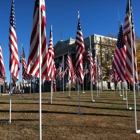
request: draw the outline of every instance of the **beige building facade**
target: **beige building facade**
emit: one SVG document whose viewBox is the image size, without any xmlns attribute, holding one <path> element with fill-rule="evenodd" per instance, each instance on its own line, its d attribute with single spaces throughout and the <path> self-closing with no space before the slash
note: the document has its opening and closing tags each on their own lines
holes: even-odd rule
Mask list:
<svg viewBox="0 0 140 140">
<path fill-rule="evenodd" d="M 100 60 L 101 58 L 106 60 L 107 58 L 108 53 L 102 53 L 104 50 L 108 49 L 108 52 L 112 53 L 113 56 L 114 50 L 112 50 L 113 41 L 115 41 L 116 43 L 117 39 L 116 38 L 103 36 L 95 34 L 92 35 L 84 39 L 84 43 L 86 52 L 88 51 L 88 49 L 92 50 L 93 56 L 95 55 L 99 57 Z M 56 68 L 58 68 L 60 63 L 64 64 L 64 71 L 66 68 L 66 62 L 68 51 L 69 50 L 70 50 L 73 62 L 74 67 L 75 66 L 75 62 L 76 48 L 75 39 L 69 38 L 68 40 L 64 41 L 58 41 L 54 47 L 54 51 L 55 57 Z M 86 55 L 86 53 L 84 59 L 83 64 L 83 68 L 88 68 L 87 64 Z M 107 88 L 107 84 L 103 83 L 105 89 Z M 87 85 L 85 83 L 85 89 L 88 89 Z M 67 77 L 65 77 L 65 84 L 67 80 Z M 86 78 L 85 76 L 85 80 L 87 80 Z M 113 49 L 115 47 L 114 45 Z M 102 56 L 100 55 L 102 54 Z M 107 61 L 109 61 L 108 59 Z M 102 47 L 103 46 L 105 47 Z M 60 83 L 59 84 L 60 86 Z"/>
</svg>

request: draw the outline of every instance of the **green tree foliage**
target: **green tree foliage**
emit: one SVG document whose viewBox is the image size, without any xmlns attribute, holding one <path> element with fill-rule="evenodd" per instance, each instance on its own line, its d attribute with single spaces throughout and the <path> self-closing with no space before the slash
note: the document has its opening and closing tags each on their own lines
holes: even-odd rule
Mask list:
<svg viewBox="0 0 140 140">
<path fill-rule="evenodd" d="M 98 54 L 98 58 L 100 61 L 102 68 L 103 77 L 102 77 L 104 81 L 108 80 L 109 73 L 112 68 L 112 61 L 114 52 L 116 45 L 116 40 L 114 38 L 110 37 L 108 38 L 106 38 L 100 39 L 99 47 L 100 47 Z"/>
</svg>

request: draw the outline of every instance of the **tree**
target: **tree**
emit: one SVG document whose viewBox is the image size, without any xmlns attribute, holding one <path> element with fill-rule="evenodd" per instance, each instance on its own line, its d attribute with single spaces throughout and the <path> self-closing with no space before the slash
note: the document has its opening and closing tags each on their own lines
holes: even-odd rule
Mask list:
<svg viewBox="0 0 140 140">
<path fill-rule="evenodd" d="M 100 38 L 99 48 L 100 47 L 98 54 L 98 58 L 100 61 L 102 68 L 102 74 L 103 74 L 102 76 L 103 80 L 107 81 L 109 77 L 108 78 L 109 74 L 109 73 L 112 68 L 112 62 L 114 51 L 115 51 L 116 43 L 117 40 L 115 38 L 109 37 L 103 37 L 105 38 Z"/>
<path fill-rule="evenodd" d="M 140 74 L 140 37 L 136 36 L 135 40 L 136 50 L 137 62 L 138 74 Z M 139 79 L 140 81 L 140 76 Z"/>
<path fill-rule="evenodd" d="M 109 33 L 109 37 L 105 37 L 101 39 L 100 37 L 100 41 L 99 46 L 100 48 L 98 53 L 98 57 L 101 63 L 103 75 L 103 80 L 106 80 L 104 81 L 108 80 L 109 73 L 112 68 L 112 61 L 114 53 L 116 47 L 117 39 L 115 39 L 113 34 L 111 33 Z M 136 36 L 135 40 L 136 48 L 137 65 L 138 70 L 138 74 L 140 74 L 140 37 Z M 139 79 L 140 81 L 140 76 Z"/>
</svg>

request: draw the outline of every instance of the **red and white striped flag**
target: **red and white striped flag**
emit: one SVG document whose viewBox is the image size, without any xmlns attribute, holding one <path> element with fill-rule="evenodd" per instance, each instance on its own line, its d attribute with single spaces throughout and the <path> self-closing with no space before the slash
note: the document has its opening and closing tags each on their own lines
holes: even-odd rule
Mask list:
<svg viewBox="0 0 140 140">
<path fill-rule="evenodd" d="M 123 30 L 124 43 L 126 46 L 126 77 L 128 81 L 129 81 L 131 85 L 135 85 L 133 84 L 138 82 L 137 63 L 136 58 L 136 53 L 135 38 L 134 25 L 133 16 L 131 2 L 132 1 L 128 0 L 127 4 L 126 9 L 124 24 L 124 32 Z"/>
<path fill-rule="evenodd" d="M 11 10 L 10 17 L 10 21 L 9 36 L 9 44 L 10 56 L 10 60 L 9 69 L 11 73 L 11 76 L 13 77 L 11 77 L 14 83 L 18 80 L 19 76 L 20 65 L 19 61 L 18 52 L 18 47 L 17 43 L 18 43 L 17 41 L 16 28 L 15 16 L 15 12 L 14 1 L 12 1 Z"/>
<path fill-rule="evenodd" d="M 84 42 L 82 30 L 81 28 L 80 17 L 79 12 L 78 14 L 78 24 L 77 28 L 76 41 L 75 40 L 76 46 L 76 72 L 78 83 L 79 84 L 83 84 L 84 80 L 84 75 L 83 64 L 83 60 L 85 52 Z"/>
<path fill-rule="evenodd" d="M 56 78 L 60 80 L 62 69 L 62 62 L 61 64 L 60 62 L 59 67 L 56 71 Z"/>
<path fill-rule="evenodd" d="M 20 61 L 22 64 L 22 80 L 24 81 L 33 79 L 32 78 L 32 76 L 28 74 L 27 73 L 27 65 L 25 55 L 24 48 L 22 47 L 21 55 L 20 60 Z"/>
<path fill-rule="evenodd" d="M 114 55 L 113 64 L 114 67 L 117 73 L 121 80 L 121 81 L 125 81 L 126 79 L 126 75 L 125 71 L 126 65 L 126 46 L 124 45 L 123 38 L 123 34 L 122 25 L 120 25 L 120 27 L 118 37 L 117 44 Z"/>
<path fill-rule="evenodd" d="M 48 81 L 50 81 L 50 79 L 54 77 L 55 72 L 54 65 L 55 65 L 54 60 L 54 55 L 53 42 L 52 27 L 51 25 L 50 32 L 50 36 L 48 48 L 47 55 L 47 67 Z"/>
<path fill-rule="evenodd" d="M 0 46 L 0 76 L 4 81 L 6 77 L 5 76 L 5 71 L 4 60 L 2 50 L 1 43 Z"/>
<path fill-rule="evenodd" d="M 68 69 L 68 67 L 64 70 L 66 71 L 62 71 L 62 74 L 61 79 L 65 77 L 67 73 Z"/>
<path fill-rule="evenodd" d="M 109 74 L 109 80 L 111 83 L 115 83 L 116 85 L 120 80 L 121 82 L 120 78 L 117 73 L 114 67 L 113 66 Z"/>
<path fill-rule="evenodd" d="M 102 71 L 101 65 L 99 59 L 97 62 L 97 76 L 96 74 L 98 82 L 100 82 L 101 81 Z"/>
<path fill-rule="evenodd" d="M 95 61 L 94 63 L 95 59 L 94 58 L 94 62 L 93 59 L 92 52 L 89 50 L 88 49 L 87 55 L 87 59 L 89 63 L 90 67 L 90 79 L 93 84 L 94 84 L 95 80 L 95 76 L 96 72 L 95 73 L 96 68 Z"/>
<path fill-rule="evenodd" d="M 69 83 L 73 83 L 74 75 L 74 70 L 71 56 L 70 51 L 69 49 L 68 52 L 66 63 L 68 70 L 68 79 Z"/>
<path fill-rule="evenodd" d="M 41 56 L 40 58 L 39 57 L 39 0 L 36 0 L 35 2 L 33 18 L 33 23 L 31 36 L 30 41 L 30 48 L 28 60 L 27 67 L 27 73 L 35 77 L 39 77 L 39 63 L 41 63 L 41 68 L 42 74 L 41 78 L 44 79 L 46 77 L 47 71 L 47 62 L 46 64 L 47 58 L 47 51 L 46 46 L 47 42 L 46 37 L 46 22 L 45 5 L 45 1 L 43 0 L 41 0 L 41 44 L 42 42 L 41 51 Z M 39 60 L 39 59 L 41 58 L 41 60 Z"/>
</svg>

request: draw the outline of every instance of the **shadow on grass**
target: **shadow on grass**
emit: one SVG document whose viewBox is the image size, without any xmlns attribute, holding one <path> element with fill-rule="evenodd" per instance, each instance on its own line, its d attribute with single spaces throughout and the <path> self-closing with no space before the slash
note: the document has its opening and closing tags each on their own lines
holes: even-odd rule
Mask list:
<svg viewBox="0 0 140 140">
<path fill-rule="evenodd" d="M 28 122 L 33 121 L 38 121 L 40 119 L 12 119 L 12 122 L 15 121 L 13 122 L 18 121 L 30 121 Z M 0 122 L 4 124 L 10 123 L 9 122 L 9 120 L 4 119 L 0 119 Z"/>
<path fill-rule="evenodd" d="M 85 115 L 94 116 L 103 116 L 118 117 L 131 117 L 133 116 L 123 115 L 111 114 L 107 114 L 103 113 L 105 114 L 99 113 L 84 113 L 80 115 L 83 116 L 87 116 Z M 69 112 L 55 111 L 48 111 L 42 110 L 42 113 L 46 114 L 44 113 L 53 114 L 58 114 L 73 115 L 79 115 L 78 112 Z M 39 113 L 39 110 L 25 110 L 19 111 L 20 110 L 15 111 L 17 110 L 12 110 L 12 113 Z M 3 111 L 3 113 L 7 113 L 10 111 L 8 110 L 0 110 L 1 114 Z"/>
</svg>

